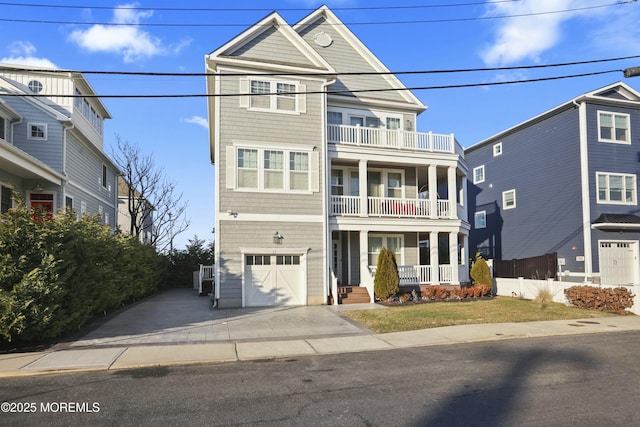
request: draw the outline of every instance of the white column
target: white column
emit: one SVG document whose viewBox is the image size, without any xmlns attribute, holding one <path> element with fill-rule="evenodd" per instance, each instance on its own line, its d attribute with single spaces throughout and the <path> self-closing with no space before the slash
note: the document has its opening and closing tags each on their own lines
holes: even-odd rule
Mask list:
<svg viewBox="0 0 640 427">
<path fill-rule="evenodd" d="M 452 284 L 459 284 L 458 259 L 458 236 L 457 232 L 450 232 L 449 235 L 449 253 L 450 263 L 452 270 Z"/>
<path fill-rule="evenodd" d="M 368 199 L 367 195 L 368 191 L 367 176 L 367 160 L 359 160 L 359 186 L 360 208 L 360 217 L 368 217 Z"/>
<path fill-rule="evenodd" d="M 447 173 L 448 177 L 448 191 L 449 213 L 449 217 L 453 219 L 457 218 L 457 199 L 456 195 L 457 191 L 456 168 L 454 167 L 448 167 Z"/>
<path fill-rule="evenodd" d="M 368 267 L 368 232 L 362 230 L 359 232 L 360 248 L 360 285 L 366 287 L 370 297 L 373 304 L 375 302 L 374 291 L 374 282 L 373 278 Z"/>
<path fill-rule="evenodd" d="M 462 261 L 462 263 L 465 267 L 465 271 L 466 271 L 465 275 L 461 278 L 465 281 L 469 281 L 469 277 L 468 273 L 469 269 L 469 250 L 468 235 L 463 235 L 463 244 L 461 257 Z"/>
<path fill-rule="evenodd" d="M 461 176 L 462 182 L 462 188 L 460 196 L 460 200 L 463 207 L 462 212 L 463 217 L 459 219 L 461 219 L 465 221 L 468 221 L 468 216 L 466 200 L 467 200 L 468 188 L 467 190 L 468 181 L 466 176 Z"/>
<path fill-rule="evenodd" d="M 433 230 L 430 234 L 430 242 L 429 240 L 430 254 L 431 278 L 432 284 L 439 284 L 439 273 L 438 236 L 438 232 L 433 232 Z"/>
<path fill-rule="evenodd" d="M 435 165 L 428 165 L 428 193 L 429 201 L 431 212 L 431 218 L 437 218 L 437 171 Z"/>
</svg>

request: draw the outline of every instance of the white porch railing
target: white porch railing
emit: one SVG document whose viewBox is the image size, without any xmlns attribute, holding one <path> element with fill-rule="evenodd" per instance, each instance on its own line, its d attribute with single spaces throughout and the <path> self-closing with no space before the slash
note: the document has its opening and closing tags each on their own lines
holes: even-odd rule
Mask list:
<svg viewBox="0 0 640 427">
<path fill-rule="evenodd" d="M 452 283 L 453 269 L 452 265 L 444 264 L 438 266 L 438 276 L 434 278 L 432 267 L 427 265 L 406 265 L 398 266 L 398 272 L 401 286 L 406 285 L 431 285 L 448 284 Z M 375 276 L 376 266 L 371 266 L 370 269 L 374 278 Z"/>
<path fill-rule="evenodd" d="M 434 210 L 431 203 L 428 199 L 393 198 L 383 197 L 368 197 L 367 209 L 363 212 L 361 208 L 360 198 L 357 196 L 330 196 L 330 203 L 331 215 L 338 216 L 357 216 L 363 213 L 370 216 L 385 217 L 402 217 L 429 218 Z M 437 200 L 435 210 L 438 218 L 450 218 L 449 200 Z"/>
<path fill-rule="evenodd" d="M 210 266 L 200 265 L 198 271 L 194 273 L 194 281 L 197 282 L 199 294 L 203 294 L 203 283 L 208 281 L 212 282 L 212 286 L 215 286 L 215 265 Z"/>
<path fill-rule="evenodd" d="M 340 143 L 371 146 L 376 147 L 388 147 L 401 149 L 426 151 L 433 152 L 454 153 L 456 149 L 456 142 L 453 134 L 439 134 L 388 129 L 382 128 L 373 128 L 357 126 L 329 124 L 327 128 L 327 138 L 329 143 Z"/>
</svg>

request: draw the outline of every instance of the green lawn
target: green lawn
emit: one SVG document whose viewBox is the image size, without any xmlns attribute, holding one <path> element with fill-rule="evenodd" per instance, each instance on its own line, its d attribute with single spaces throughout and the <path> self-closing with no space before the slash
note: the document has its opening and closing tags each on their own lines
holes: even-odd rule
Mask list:
<svg viewBox="0 0 640 427">
<path fill-rule="evenodd" d="M 559 303 L 542 303 L 514 298 L 504 297 L 497 297 L 490 300 L 486 300 L 467 302 L 445 302 L 418 304 L 408 304 L 404 306 L 396 306 L 380 309 L 345 311 L 345 315 L 369 329 L 377 333 L 384 333 L 414 330 L 455 325 L 487 323 L 520 322 L 554 320 L 562 320 L 617 316 L 612 314 L 569 307 Z"/>
</svg>

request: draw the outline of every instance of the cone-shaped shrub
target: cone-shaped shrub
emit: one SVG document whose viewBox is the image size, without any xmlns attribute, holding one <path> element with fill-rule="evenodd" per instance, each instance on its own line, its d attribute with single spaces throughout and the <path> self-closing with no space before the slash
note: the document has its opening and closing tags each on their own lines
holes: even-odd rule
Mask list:
<svg viewBox="0 0 640 427">
<path fill-rule="evenodd" d="M 478 252 L 470 273 L 471 277 L 474 281 L 474 286 L 482 285 L 486 285 L 491 291 L 492 287 L 492 280 L 489 267 L 486 262 Z"/>
<path fill-rule="evenodd" d="M 386 248 L 383 247 L 379 253 L 377 267 L 374 282 L 374 287 L 375 297 L 385 300 L 394 295 L 399 291 L 399 277 L 396 263 L 394 253 Z"/>
</svg>

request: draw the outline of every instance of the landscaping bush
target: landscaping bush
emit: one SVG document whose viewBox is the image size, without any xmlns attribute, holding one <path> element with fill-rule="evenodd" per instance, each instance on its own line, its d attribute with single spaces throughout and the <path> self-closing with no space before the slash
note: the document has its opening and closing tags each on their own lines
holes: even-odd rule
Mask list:
<svg viewBox="0 0 640 427">
<path fill-rule="evenodd" d="M 471 277 L 474 281 L 474 285 L 483 285 L 487 286 L 490 291 L 492 287 L 492 280 L 489 267 L 486 262 L 478 252 L 470 272 Z"/>
<path fill-rule="evenodd" d="M 393 252 L 383 247 L 379 253 L 377 266 L 374 281 L 374 292 L 376 297 L 385 300 L 399 292 L 399 276 L 394 254 Z"/>
<path fill-rule="evenodd" d="M 628 309 L 633 306 L 633 296 L 630 291 L 625 288 L 601 288 L 590 286 L 574 286 L 565 290 L 564 292 L 569 302 L 576 307 L 613 313 L 626 314 Z"/>
<path fill-rule="evenodd" d="M 56 337 L 77 329 L 95 315 L 119 307 L 124 303 L 138 299 L 155 291 L 159 279 L 158 256 L 153 248 L 142 244 L 135 238 L 110 233 L 109 227 L 100 224 L 99 217 L 86 217 L 78 221 L 75 213 L 69 211 L 45 220 L 33 218 L 32 213 L 23 207 L 18 207 L 0 216 L 0 305 L 0 341 L 15 342 L 33 342 Z"/>
</svg>

